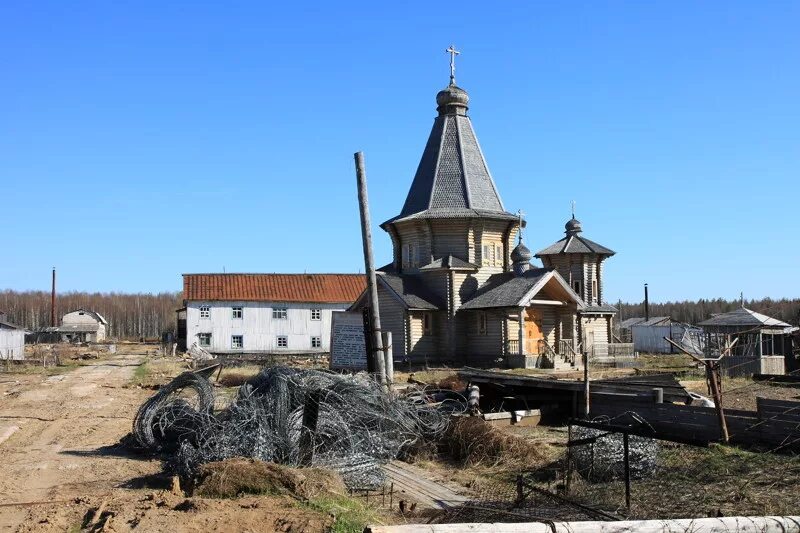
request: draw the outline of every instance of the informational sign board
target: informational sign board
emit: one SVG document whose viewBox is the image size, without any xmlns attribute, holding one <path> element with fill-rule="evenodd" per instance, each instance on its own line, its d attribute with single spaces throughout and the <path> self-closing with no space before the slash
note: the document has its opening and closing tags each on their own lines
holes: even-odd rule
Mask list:
<svg viewBox="0 0 800 533">
<path fill-rule="evenodd" d="M 363 313 L 359 312 L 333 311 L 332 316 L 330 351 L 330 369 L 367 370 L 367 365 L 366 347 L 364 335 Z"/>
</svg>

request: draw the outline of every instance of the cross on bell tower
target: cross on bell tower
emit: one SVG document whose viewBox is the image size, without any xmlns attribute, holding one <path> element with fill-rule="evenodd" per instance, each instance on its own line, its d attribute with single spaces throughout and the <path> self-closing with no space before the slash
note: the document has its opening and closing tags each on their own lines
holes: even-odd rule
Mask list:
<svg viewBox="0 0 800 533">
<path fill-rule="evenodd" d="M 445 52 L 450 54 L 450 85 L 455 85 L 455 56 L 460 54 L 461 52 L 455 49 L 454 45 L 450 45 L 450 47 Z"/>
</svg>

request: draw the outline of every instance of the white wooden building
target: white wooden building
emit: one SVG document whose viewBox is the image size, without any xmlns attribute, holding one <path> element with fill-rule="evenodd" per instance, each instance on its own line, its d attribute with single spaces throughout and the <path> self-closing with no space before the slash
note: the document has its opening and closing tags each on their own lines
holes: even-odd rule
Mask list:
<svg viewBox="0 0 800 533">
<path fill-rule="evenodd" d="M 106 338 L 107 328 L 108 324 L 104 317 L 99 313 L 81 308 L 65 314 L 62 318 L 61 325 L 56 329 L 61 335 L 63 340 L 70 342 L 103 342 Z"/>
<path fill-rule="evenodd" d="M 213 353 L 323 353 L 329 351 L 332 310 L 347 310 L 366 286 L 366 276 L 355 274 L 183 274 L 187 348 L 195 344 Z"/>
<path fill-rule="evenodd" d="M 19 360 L 24 359 L 24 347 L 25 329 L 6 321 L 4 313 L 0 313 L 0 360 Z"/>
</svg>

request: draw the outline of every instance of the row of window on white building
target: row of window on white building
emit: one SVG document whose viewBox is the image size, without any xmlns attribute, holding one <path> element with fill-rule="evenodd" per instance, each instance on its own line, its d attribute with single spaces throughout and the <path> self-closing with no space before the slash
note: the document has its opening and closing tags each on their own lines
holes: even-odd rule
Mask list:
<svg viewBox="0 0 800 533">
<path fill-rule="evenodd" d="M 198 333 L 198 340 L 200 347 L 211 347 L 212 333 Z M 244 348 L 244 335 L 231 335 L 231 349 L 240 349 Z M 279 348 L 289 348 L 288 336 L 284 335 L 276 336 L 276 346 Z M 322 348 L 322 340 L 320 336 L 311 336 L 311 348 Z"/>
<path fill-rule="evenodd" d="M 272 319 L 287 319 L 287 308 L 272 308 Z M 230 308 L 232 312 L 231 319 L 242 319 L 244 308 L 239 306 Z M 210 318 L 211 308 L 210 306 L 199 306 L 200 318 Z M 321 320 L 322 314 L 322 309 L 310 309 L 310 319 L 316 321 Z"/>
</svg>

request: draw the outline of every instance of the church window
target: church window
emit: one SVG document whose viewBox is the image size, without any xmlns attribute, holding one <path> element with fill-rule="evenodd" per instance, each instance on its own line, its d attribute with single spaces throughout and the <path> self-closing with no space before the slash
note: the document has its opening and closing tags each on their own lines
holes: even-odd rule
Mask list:
<svg viewBox="0 0 800 533">
<path fill-rule="evenodd" d="M 482 266 L 503 266 L 503 248 L 501 243 L 497 242 L 489 242 L 482 245 Z"/>
<path fill-rule="evenodd" d="M 581 294 L 581 281 L 579 280 L 573 280 L 572 285 L 573 283 L 573 289 L 578 295 L 582 297 Z"/>
<path fill-rule="evenodd" d="M 419 262 L 418 247 L 416 243 L 406 243 L 402 249 L 402 264 L 403 268 L 415 268 L 419 267 Z"/>
<path fill-rule="evenodd" d="M 596 280 L 592 280 L 592 299 L 595 300 L 597 299 L 597 280 L 595 279 Z"/>
<path fill-rule="evenodd" d="M 487 316 L 485 312 L 479 312 L 477 315 L 477 327 L 476 327 L 478 335 L 486 335 L 487 331 Z"/>
<path fill-rule="evenodd" d="M 423 334 L 432 334 L 432 318 L 433 318 L 431 313 L 423 313 Z"/>
</svg>

